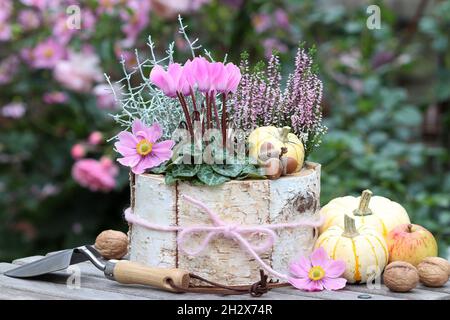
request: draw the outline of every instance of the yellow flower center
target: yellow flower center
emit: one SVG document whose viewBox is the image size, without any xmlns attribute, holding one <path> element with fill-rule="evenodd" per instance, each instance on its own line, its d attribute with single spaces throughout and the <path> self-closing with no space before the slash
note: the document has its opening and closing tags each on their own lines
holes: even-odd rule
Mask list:
<svg viewBox="0 0 450 320">
<path fill-rule="evenodd" d="M 311 280 L 316 281 L 320 280 L 325 277 L 325 272 L 322 267 L 318 266 L 315 266 L 311 268 L 308 275 Z"/>
<path fill-rule="evenodd" d="M 151 152 L 152 150 L 153 144 L 146 139 L 141 139 L 143 140 L 139 141 L 136 147 L 137 153 L 140 155 L 145 156 Z"/>
<path fill-rule="evenodd" d="M 54 54 L 53 49 L 50 48 L 46 48 L 44 51 L 44 57 L 47 58 L 51 58 L 53 55 Z"/>
</svg>

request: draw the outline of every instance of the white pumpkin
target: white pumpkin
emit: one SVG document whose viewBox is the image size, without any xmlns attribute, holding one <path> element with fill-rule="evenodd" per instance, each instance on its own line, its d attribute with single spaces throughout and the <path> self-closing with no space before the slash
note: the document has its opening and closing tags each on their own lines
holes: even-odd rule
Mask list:
<svg viewBox="0 0 450 320">
<path fill-rule="evenodd" d="M 332 226 L 319 237 L 315 245 L 316 248 L 323 247 L 330 257 L 335 260 L 343 260 L 346 264 L 346 269 L 343 276 L 350 283 L 366 283 L 369 278 L 373 279 L 377 276 L 380 276 L 388 262 L 388 249 L 384 237 L 373 228 L 365 225 L 356 228 L 354 219 L 346 215 L 344 219 L 346 227 Z"/>
<path fill-rule="evenodd" d="M 325 219 L 324 223 L 320 229 L 320 233 L 322 233 L 332 226 L 339 226 L 344 227 L 344 216 L 347 215 L 355 219 L 356 225 L 358 227 L 363 224 L 371 226 L 377 230 L 386 238 L 387 234 L 398 225 L 411 223 L 409 217 L 405 209 L 399 204 L 387 198 L 379 196 L 372 197 L 372 192 L 369 190 L 363 190 L 361 197 L 356 197 L 348 196 L 336 198 L 331 201 L 321 209 L 320 213 Z"/>
</svg>

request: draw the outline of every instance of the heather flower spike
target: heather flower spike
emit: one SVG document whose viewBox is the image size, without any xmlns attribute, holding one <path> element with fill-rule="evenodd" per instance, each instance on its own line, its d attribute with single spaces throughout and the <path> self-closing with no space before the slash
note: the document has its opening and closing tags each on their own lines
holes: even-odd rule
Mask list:
<svg viewBox="0 0 450 320">
<path fill-rule="evenodd" d="M 337 290 L 344 288 L 346 284 L 346 279 L 340 277 L 345 271 L 346 266 L 344 261 L 330 259 L 325 251 L 322 247 L 318 247 L 309 257 L 310 258 L 302 257 L 297 261 L 290 264 L 289 268 L 291 275 L 288 280 L 290 284 L 298 289 L 306 291 Z"/>
<path fill-rule="evenodd" d="M 168 140 L 157 142 L 162 137 L 162 129 L 158 123 L 155 123 L 149 127 L 145 126 L 140 120 L 134 120 L 132 127 L 132 132 L 124 131 L 120 132 L 118 136 L 119 141 L 114 144 L 117 150 L 123 157 L 116 160 L 123 165 L 131 167 L 133 173 L 138 174 L 144 173 L 146 169 L 156 167 L 168 160 L 172 157 L 172 149 L 175 143 L 174 141 Z"/>
</svg>

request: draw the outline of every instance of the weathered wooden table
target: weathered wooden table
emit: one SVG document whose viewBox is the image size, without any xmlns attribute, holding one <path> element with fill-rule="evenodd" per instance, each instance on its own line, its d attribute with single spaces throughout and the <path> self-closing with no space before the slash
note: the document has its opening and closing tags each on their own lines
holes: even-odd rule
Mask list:
<svg viewBox="0 0 450 320">
<path fill-rule="evenodd" d="M 101 272 L 88 262 L 81 263 L 67 271 L 63 271 L 39 277 L 39 279 L 27 280 L 11 278 L 3 275 L 3 273 L 19 265 L 34 261 L 43 256 L 35 256 L 15 260 L 11 263 L 0 263 L 0 299 L 94 299 L 117 300 L 130 299 L 134 300 L 159 299 L 213 300 L 218 299 L 236 299 L 238 296 L 227 296 L 184 293 L 176 294 L 157 290 L 142 286 L 124 285 L 106 279 Z M 393 293 L 383 285 L 377 289 L 371 289 L 364 285 L 349 285 L 343 290 L 335 292 L 326 291 L 318 292 L 305 292 L 291 288 L 282 288 L 274 289 L 259 298 L 253 298 L 249 295 L 241 295 L 237 299 L 304 300 L 362 300 L 366 299 L 377 300 L 417 299 L 422 300 L 450 300 L 450 280 L 443 288 L 428 288 L 421 285 L 409 293 Z"/>
</svg>

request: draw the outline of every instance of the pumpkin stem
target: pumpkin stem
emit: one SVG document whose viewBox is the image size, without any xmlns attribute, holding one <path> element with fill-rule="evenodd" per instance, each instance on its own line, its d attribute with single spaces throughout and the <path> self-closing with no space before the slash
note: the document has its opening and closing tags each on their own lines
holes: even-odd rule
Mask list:
<svg viewBox="0 0 450 320">
<path fill-rule="evenodd" d="M 285 126 L 281 128 L 281 139 L 284 143 L 289 141 L 288 135 L 291 131 L 291 127 L 287 126 Z"/>
<path fill-rule="evenodd" d="M 354 210 L 353 214 L 356 216 L 362 216 L 371 215 L 372 213 L 371 209 L 368 208 L 369 204 L 372 194 L 373 193 L 369 190 L 364 190 L 361 195 L 359 204 L 358 208 Z"/>
<path fill-rule="evenodd" d="M 343 236 L 350 238 L 351 238 L 355 237 L 359 235 L 359 233 L 356 228 L 355 221 L 355 220 L 346 214 L 344 217 L 344 231 L 342 235 Z"/>
</svg>

